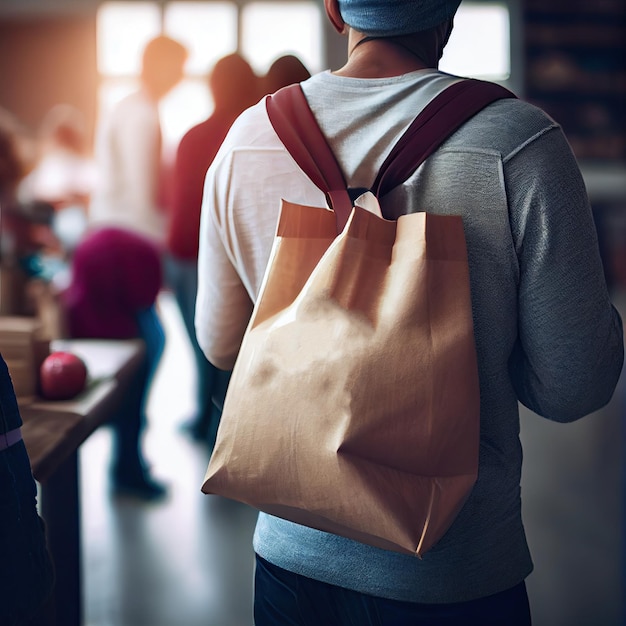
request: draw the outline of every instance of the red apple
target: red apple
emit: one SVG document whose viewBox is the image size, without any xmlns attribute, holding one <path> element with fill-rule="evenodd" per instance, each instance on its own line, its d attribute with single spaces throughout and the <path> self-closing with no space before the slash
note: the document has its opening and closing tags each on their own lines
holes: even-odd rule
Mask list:
<svg viewBox="0 0 626 626">
<path fill-rule="evenodd" d="M 87 377 L 87 369 L 83 360 L 73 353 L 61 351 L 57 351 L 50 354 L 43 362 L 40 369 L 40 390 L 43 397 L 53 400 L 67 400 L 73 398 L 85 388 Z"/>
</svg>

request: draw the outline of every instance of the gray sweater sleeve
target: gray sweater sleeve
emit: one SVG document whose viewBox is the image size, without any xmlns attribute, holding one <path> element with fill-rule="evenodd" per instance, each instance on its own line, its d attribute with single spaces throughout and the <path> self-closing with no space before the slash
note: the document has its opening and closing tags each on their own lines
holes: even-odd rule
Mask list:
<svg viewBox="0 0 626 626">
<path fill-rule="evenodd" d="M 622 368 L 623 356 L 623 340 L 621 319 L 611 303 L 605 282 L 594 223 L 581 174 L 568 144 L 561 130 L 556 125 L 538 134 L 504 159 L 504 172 L 509 204 L 511 227 L 520 270 L 518 291 L 519 331 L 517 343 L 509 364 L 512 381 L 520 401 L 536 413 L 559 422 L 573 421 L 602 407 L 610 400 Z"/>
</svg>

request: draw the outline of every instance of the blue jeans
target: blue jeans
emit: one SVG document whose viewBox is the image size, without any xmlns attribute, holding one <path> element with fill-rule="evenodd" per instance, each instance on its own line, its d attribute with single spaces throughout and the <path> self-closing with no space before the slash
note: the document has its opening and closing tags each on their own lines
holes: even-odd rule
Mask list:
<svg viewBox="0 0 626 626">
<path fill-rule="evenodd" d="M 139 330 L 139 336 L 145 344 L 145 359 L 136 375 L 125 402 L 113 422 L 113 468 L 114 478 L 125 479 L 140 478 L 148 469 L 142 450 L 142 437 L 147 423 L 146 407 L 152 382 L 164 350 L 165 342 L 165 334 L 155 306 L 137 312 L 136 318 Z"/>
<path fill-rule="evenodd" d="M 254 616 L 256 626 L 490 626 L 530 626 L 531 622 L 529 603 L 524 582 L 511 589 L 485 598 L 452 604 L 424 604 L 396 601 L 364 594 L 310 579 L 274 566 L 257 555 L 256 560 Z"/>
</svg>

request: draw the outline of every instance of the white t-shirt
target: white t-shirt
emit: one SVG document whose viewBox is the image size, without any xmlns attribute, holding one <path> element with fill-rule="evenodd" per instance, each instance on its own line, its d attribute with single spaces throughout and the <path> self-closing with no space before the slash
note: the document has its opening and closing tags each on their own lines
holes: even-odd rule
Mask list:
<svg viewBox="0 0 626 626">
<path fill-rule="evenodd" d="M 161 172 L 161 136 L 158 106 L 144 91 L 140 90 L 124 98 L 101 123 L 96 141 L 95 154 L 98 171 L 98 183 L 92 197 L 89 214 L 91 224 L 121 226 L 146 235 L 160 243 L 165 238 L 165 215 L 158 203 L 159 179 Z"/>
</svg>

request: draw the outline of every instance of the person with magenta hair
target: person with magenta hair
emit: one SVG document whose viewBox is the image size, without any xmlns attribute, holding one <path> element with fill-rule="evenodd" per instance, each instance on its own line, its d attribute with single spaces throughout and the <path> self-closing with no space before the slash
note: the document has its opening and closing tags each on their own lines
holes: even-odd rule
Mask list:
<svg viewBox="0 0 626 626">
<path fill-rule="evenodd" d="M 67 334 L 73 338 L 122 339 L 142 339 L 145 346 L 145 357 L 119 413 L 112 418 L 113 434 L 113 456 L 111 468 L 111 487 L 115 495 L 130 496 L 145 500 L 157 500 L 166 495 L 166 487 L 152 476 L 143 452 L 143 436 L 147 424 L 146 407 L 151 382 L 164 349 L 165 334 L 156 310 L 156 299 L 162 285 L 162 269 L 159 249 L 149 238 L 122 228 L 104 227 L 88 232 L 77 247 L 72 258 L 70 284 L 60 295 L 65 317 Z"/>
<path fill-rule="evenodd" d="M 256 555 L 255 626 L 433 625 L 529 626 L 531 618 L 525 580 L 534 568 L 521 515 L 522 454 L 518 402 L 553 422 L 572 422 L 601 408 L 612 398 L 623 364 L 623 326 L 607 292 L 591 210 L 581 174 L 561 127 L 541 110 L 515 97 L 492 102 L 457 129 L 406 180 L 379 199 L 383 215 L 393 220 L 411 211 L 462 217 L 467 245 L 480 392 L 480 440 L 478 478 L 469 497 L 443 537 L 422 558 L 372 546 L 260 512 L 253 542 Z M 349 189 L 370 189 L 387 154 L 412 121 L 434 98 L 462 78 L 437 70 L 461 0 L 325 0 L 326 13 L 335 30 L 347 37 L 347 59 L 342 68 L 318 73 L 300 84 L 308 105 L 340 166 Z M 274 237 L 281 200 L 312 206 L 326 206 L 324 194 L 303 174 L 274 131 L 265 100 L 243 113 L 235 122 L 207 173 L 200 234 L 199 287 L 196 321 L 197 337 L 209 360 L 226 369 L 234 363 L 261 286 Z"/>
</svg>

